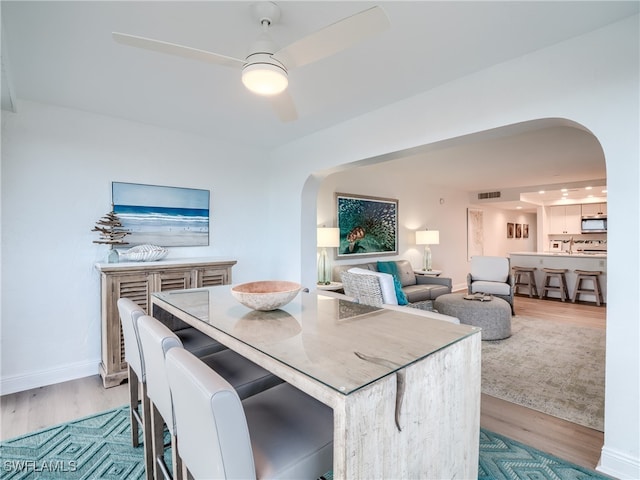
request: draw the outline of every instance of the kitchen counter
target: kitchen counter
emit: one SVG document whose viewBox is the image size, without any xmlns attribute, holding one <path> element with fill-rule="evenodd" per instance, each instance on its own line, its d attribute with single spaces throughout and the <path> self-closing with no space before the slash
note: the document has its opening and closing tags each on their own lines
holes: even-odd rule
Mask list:
<svg viewBox="0 0 640 480">
<path fill-rule="evenodd" d="M 544 280 L 544 275 L 543 268 L 551 268 L 568 269 L 566 276 L 570 298 L 572 297 L 575 287 L 577 274 L 573 272 L 577 270 L 601 271 L 600 279 L 600 283 L 604 299 L 606 304 L 607 278 L 607 258 L 606 253 L 576 253 L 570 254 L 566 252 L 514 252 L 509 254 L 511 261 L 511 267 L 517 266 L 526 267 L 533 267 L 537 268 L 534 276 L 539 290 L 541 293 Z M 577 300 L 591 301 L 595 301 L 595 296 L 586 294 L 581 294 Z M 550 297 L 559 298 L 559 292 L 549 292 Z M 591 288 L 591 282 L 585 282 L 582 287 Z"/>
<path fill-rule="evenodd" d="M 581 258 L 586 257 L 607 258 L 607 252 L 597 253 L 593 253 L 575 252 L 571 253 L 565 252 L 513 252 L 508 255 L 531 256 L 550 256 L 573 257 L 577 257 Z"/>
</svg>

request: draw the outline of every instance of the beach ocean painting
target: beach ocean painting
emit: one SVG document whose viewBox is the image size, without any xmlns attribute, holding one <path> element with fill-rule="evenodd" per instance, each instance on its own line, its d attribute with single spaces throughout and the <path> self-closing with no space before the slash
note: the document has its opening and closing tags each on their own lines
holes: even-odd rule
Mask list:
<svg viewBox="0 0 640 480">
<path fill-rule="evenodd" d="M 165 247 L 188 246 L 209 246 L 209 212 L 210 192 L 206 190 L 116 182 L 112 182 L 112 197 L 113 209 L 120 219 L 124 228 L 131 233 L 125 238 L 131 246 L 146 244 L 151 244 Z"/>
</svg>

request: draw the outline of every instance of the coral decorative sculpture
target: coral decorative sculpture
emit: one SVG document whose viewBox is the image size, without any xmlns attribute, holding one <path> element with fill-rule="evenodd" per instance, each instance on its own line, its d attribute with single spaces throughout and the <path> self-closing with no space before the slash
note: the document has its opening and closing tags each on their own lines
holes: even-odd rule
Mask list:
<svg viewBox="0 0 640 480">
<path fill-rule="evenodd" d="M 99 232 L 100 236 L 99 240 L 94 240 L 93 243 L 110 245 L 111 249 L 108 259 L 109 263 L 116 263 L 118 260 L 118 256 L 117 252 L 113 247 L 117 245 L 128 245 L 128 242 L 124 241 L 124 238 L 131 233 L 125 229 L 124 229 L 120 220 L 115 212 L 111 211 L 97 221 L 92 231 Z"/>
</svg>

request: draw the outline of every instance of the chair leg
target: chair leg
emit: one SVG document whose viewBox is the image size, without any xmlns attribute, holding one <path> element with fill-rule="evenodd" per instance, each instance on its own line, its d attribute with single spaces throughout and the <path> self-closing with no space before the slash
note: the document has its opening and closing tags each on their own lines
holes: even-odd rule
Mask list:
<svg viewBox="0 0 640 480">
<path fill-rule="evenodd" d="M 599 276 L 595 276 L 594 279 L 594 288 L 596 292 L 596 302 L 597 306 L 601 306 L 602 303 L 604 303 L 604 300 L 599 280 Z"/>
<path fill-rule="evenodd" d="M 544 279 L 542 288 L 540 292 L 540 299 L 543 299 L 547 297 L 548 289 L 550 285 L 550 276 L 547 274 L 545 274 L 545 278 Z"/>
<path fill-rule="evenodd" d="M 158 461 L 163 461 L 164 451 L 164 420 L 159 412 L 153 403 L 151 405 L 151 413 L 152 445 L 153 472 L 153 479 L 158 480 L 164 478 L 164 475 Z"/>
<path fill-rule="evenodd" d="M 129 380 L 130 412 L 130 418 L 132 441 L 132 445 L 136 448 L 140 446 L 139 438 L 140 426 L 142 429 L 146 479 L 151 480 L 154 478 L 152 436 L 150 404 L 146 389 L 146 384 L 140 382 L 134 370 L 129 365 L 128 370 Z M 142 409 L 142 416 L 138 411 L 138 405 L 140 402 Z"/>
<path fill-rule="evenodd" d="M 152 480 L 154 477 L 154 466 L 152 422 L 151 407 L 151 403 L 147 393 L 146 384 L 142 383 L 142 392 L 141 390 L 142 398 L 143 422 L 143 434 L 145 464 L 146 480 Z"/>
<path fill-rule="evenodd" d="M 531 290 L 532 295 L 531 294 L 530 297 L 534 297 L 533 296 L 538 297 L 538 290 L 535 277 L 534 272 L 530 272 L 530 276 Z"/>
<path fill-rule="evenodd" d="M 132 446 L 136 449 L 139 445 L 139 427 L 138 416 L 136 415 L 139 402 L 139 380 L 134 370 L 128 365 L 128 376 L 129 398 L 129 409 L 130 423 Z"/>
<path fill-rule="evenodd" d="M 185 477 L 182 475 L 184 474 L 183 463 L 179 454 L 179 450 L 177 438 L 174 434 L 171 437 L 172 455 L 173 480 L 183 480 Z"/>
<path fill-rule="evenodd" d="M 155 480 L 165 479 L 174 480 L 183 480 L 183 463 L 178 452 L 177 437 L 172 434 L 171 437 L 172 473 L 168 471 L 167 466 L 164 460 L 165 447 L 164 440 L 164 432 L 165 422 L 155 405 L 151 404 L 152 426 L 152 441 L 153 449 L 152 457 L 154 472 L 154 476 Z"/>
<path fill-rule="evenodd" d="M 576 279 L 576 283 L 573 294 L 572 299 L 572 303 L 575 303 L 578 297 L 580 289 L 581 289 L 582 281 L 583 279 L 581 275 L 578 275 Z"/>
</svg>

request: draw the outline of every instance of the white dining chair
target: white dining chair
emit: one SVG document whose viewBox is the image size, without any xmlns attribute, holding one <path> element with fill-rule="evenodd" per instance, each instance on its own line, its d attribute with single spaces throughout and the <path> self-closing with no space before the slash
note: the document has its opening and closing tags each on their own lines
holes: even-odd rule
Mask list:
<svg viewBox="0 0 640 480">
<path fill-rule="evenodd" d="M 153 460 L 156 480 L 162 477 L 180 479 L 182 470 L 172 399 L 165 368 L 165 354 L 173 348 L 183 349 L 183 345 L 177 335 L 155 318 L 145 315 L 138 319 L 138 327 L 147 382 L 147 393 L 151 401 L 151 420 Z M 200 358 L 207 368 L 214 368 L 224 374 L 229 383 L 236 389 L 241 397 L 245 398 L 282 383 L 281 379 L 254 363 L 231 350 L 227 349 Z M 171 437 L 173 473 L 171 474 L 164 460 L 164 430 L 165 424 Z"/>
<path fill-rule="evenodd" d="M 151 430 L 148 426 L 150 417 L 150 403 L 146 389 L 146 379 L 137 326 L 137 320 L 145 314 L 144 310 L 130 299 L 120 298 L 117 303 L 120 318 L 125 351 L 125 360 L 128 366 L 129 408 L 131 434 L 133 447 L 139 447 L 139 432 L 142 428 L 146 478 L 149 479 L 153 478 L 153 464 Z M 141 404 L 142 413 L 138 410 Z"/>
<path fill-rule="evenodd" d="M 166 354 L 166 367 L 174 403 L 177 427 L 180 439 L 180 451 L 186 469 L 194 479 L 317 479 L 333 468 L 333 413 L 330 408 L 290 385 L 285 383 L 242 400 L 235 389 L 224 379 L 200 360 L 185 350 L 174 348 Z"/>
<path fill-rule="evenodd" d="M 146 428 L 150 415 L 150 405 L 146 389 L 146 377 L 138 330 L 137 319 L 146 314 L 140 306 L 131 299 L 122 297 L 118 299 L 117 303 L 121 324 L 125 353 L 125 360 L 128 366 L 129 407 L 132 442 L 133 447 L 139 447 L 139 434 L 141 428 L 143 435 L 143 445 L 145 449 L 145 464 L 147 469 L 153 466 L 151 442 L 151 428 Z M 226 350 L 225 346 L 192 327 L 183 327 L 174 332 L 178 337 L 185 348 L 199 357 Z M 151 478 L 151 470 L 149 474 L 147 478 Z"/>
</svg>

